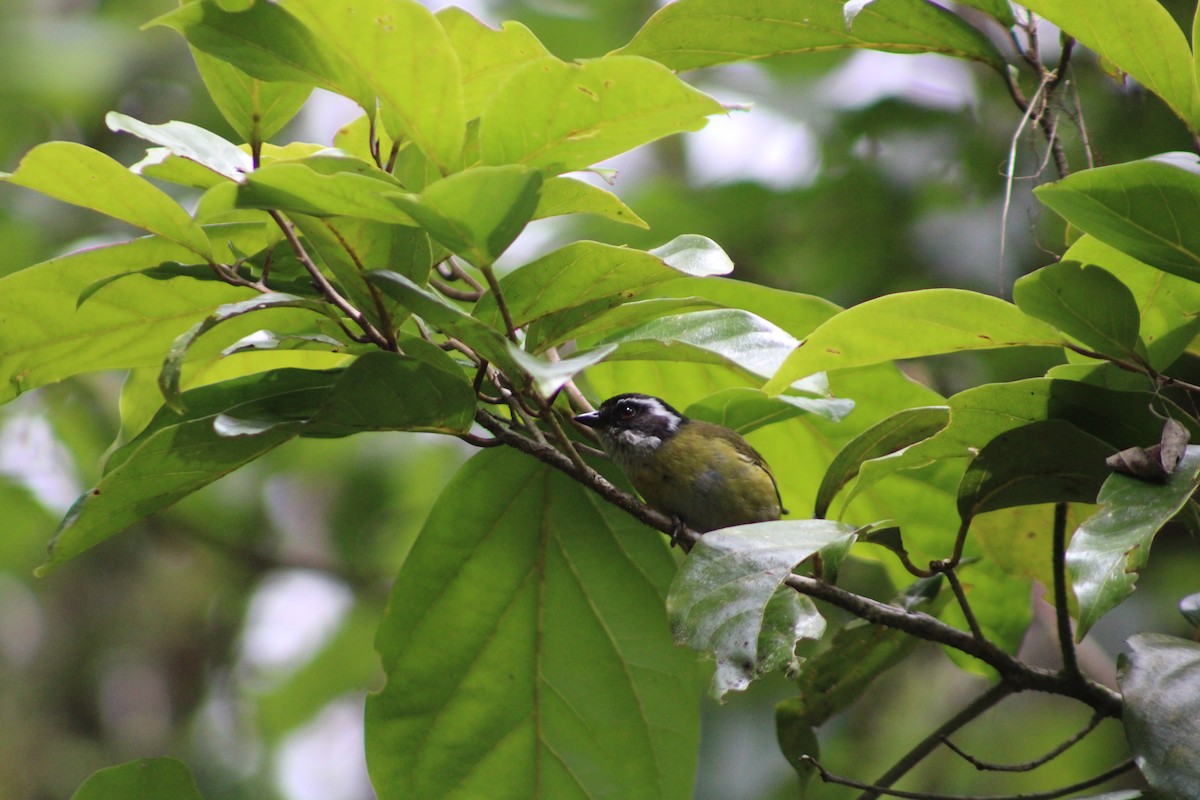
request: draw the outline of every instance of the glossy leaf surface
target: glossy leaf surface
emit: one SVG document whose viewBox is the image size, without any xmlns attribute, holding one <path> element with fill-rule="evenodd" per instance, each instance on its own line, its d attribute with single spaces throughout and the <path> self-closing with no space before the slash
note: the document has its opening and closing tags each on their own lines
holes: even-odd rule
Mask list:
<svg viewBox="0 0 1200 800">
<path fill-rule="evenodd" d="M 800 520 L 739 526 L 705 534 L 694 547 L 673 581 L 667 607 L 677 642 L 714 656 L 718 665 L 713 680 L 713 693 L 718 699 L 728 691 L 741 691 L 764 673 L 783 667 L 798 667 L 793 647 L 800 638 L 819 638 L 826 625 L 812 601 L 781 584 L 801 562 L 827 547 L 853 539 L 856 527 L 823 520 Z"/>
<path fill-rule="evenodd" d="M 1167 153 L 1153 158 L 1081 171 L 1059 181 L 1038 187 L 1034 192 L 1040 200 L 1075 226 L 1099 240 L 1147 264 L 1193 281 L 1200 280 L 1200 233 L 1185 221 L 1200 211 L 1200 157 L 1190 153 Z"/>
<path fill-rule="evenodd" d="M 1075 531 L 1067 551 L 1067 565 L 1079 606 L 1077 637 L 1081 639 L 1097 620 L 1132 593 L 1140 571 L 1147 561 L 1151 545 L 1156 534 L 1184 505 L 1200 485 L 1200 446 L 1190 445 L 1174 474 L 1166 484 L 1157 484 L 1117 474 L 1108 477 L 1098 498 L 1103 507 Z"/>
<path fill-rule="evenodd" d="M 1131 291 L 1113 274 L 1097 266 L 1085 266 L 1065 260 L 1040 269 L 1018 280 L 1013 289 L 1014 302 L 1026 313 L 1048 323 L 1092 349 L 1107 355 L 1127 359 L 1135 355 L 1139 345 L 1140 315 L 1136 301 Z"/>
<path fill-rule="evenodd" d="M 1200 794 L 1200 767 L 1193 756 L 1200 746 L 1200 644 L 1176 637 L 1154 633 L 1138 633 L 1127 640 L 1131 652 L 1121 658 L 1118 680 L 1125 703 L 1123 721 L 1138 768 L 1154 791 L 1154 796 L 1167 800 L 1186 800 Z"/>
</svg>

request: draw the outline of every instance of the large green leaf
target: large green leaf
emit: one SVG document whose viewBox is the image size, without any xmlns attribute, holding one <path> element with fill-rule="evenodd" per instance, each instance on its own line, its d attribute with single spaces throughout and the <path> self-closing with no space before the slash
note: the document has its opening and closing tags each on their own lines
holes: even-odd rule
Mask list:
<svg viewBox="0 0 1200 800">
<path fill-rule="evenodd" d="M 621 345 L 609 359 L 687 361 L 701 363 L 730 365 L 760 378 L 765 378 L 775 373 L 797 343 L 787 332 L 756 315 L 737 309 L 719 309 L 688 313 L 652 320 L 636 327 L 605 338 L 603 343 L 617 343 Z"/>
<path fill-rule="evenodd" d="M 1192 54 L 1186 37 L 1165 7 L 1156 0 L 1097 0 L 1093 2 L 1077 2 L 1073 0 L 1023 0 L 1022 5 L 1054 23 L 1121 71 L 1131 76 L 1161 98 L 1194 130 L 1200 129 L 1200 98 L 1197 91 Z"/>
<path fill-rule="evenodd" d="M 264 142 L 280 131 L 295 115 L 311 95 L 313 87 L 311 83 L 262 81 L 247 74 L 233 65 L 192 47 L 191 52 L 210 98 L 226 120 L 245 142 Z"/>
<path fill-rule="evenodd" d="M 1137 356 L 1141 320 L 1136 300 L 1130 290 L 1113 274 L 1098 266 L 1083 266 L 1066 260 L 1042 268 L 1019 279 L 1013 288 L 1013 298 L 1018 307 L 1030 315 L 1047 322 L 1096 351 L 1120 358 L 1130 359 Z"/>
<path fill-rule="evenodd" d="M 760 390 L 747 387 L 736 387 L 718 391 L 688 406 L 686 410 L 687 416 L 712 422 L 726 426 L 742 434 L 806 413 L 814 413 L 832 421 L 840 421 L 854 409 L 854 400 L 829 397 L 827 384 L 823 390 L 814 385 L 813 396 L 786 395 L 768 396 Z"/>
<path fill-rule="evenodd" d="M 99 212 L 161 236 L 180 245 L 202 260 L 213 258 L 212 248 L 202 228 L 169 196 L 106 155 L 84 145 L 68 142 L 49 142 L 36 147 L 24 156 L 14 173 L 0 173 L 1 180 L 38 191 L 59 200 Z"/>
<path fill-rule="evenodd" d="M 768 392 L 780 392 L 793 381 L 816 372 L 862 366 L 891 360 L 965 351 L 1027 345 L 1061 346 L 1066 343 L 1064 337 L 1046 324 L 1027 315 L 1016 306 L 991 296 L 958 289 L 928 289 L 883 296 L 842 311 L 817 328 L 790 356 L 764 388 Z"/>
<path fill-rule="evenodd" d="M 1118 278 L 1131 291 L 1138 308 L 1140 322 L 1139 337 L 1144 345 L 1147 359 L 1151 367 L 1162 370 L 1170 366 L 1200 332 L 1200 315 L 1195 312 L 1200 306 L 1200 284 L 1149 266 L 1089 235 L 1084 235 L 1064 253 L 1064 260 L 1098 264 Z"/>
<path fill-rule="evenodd" d="M 1002 71 L 1005 61 L 987 37 L 949 11 L 922 0 L 878 0 L 862 6 L 848 23 L 843 0 L 678 0 L 655 13 L 629 44 L 615 52 L 652 58 L 677 71 L 736 61 L 843 48 L 866 48 L 901 53 L 939 53 L 980 61 Z"/>
<path fill-rule="evenodd" d="M 499 283 L 514 323 L 523 326 L 551 315 L 556 317 L 540 330 L 540 337 L 552 344 L 568 336 L 572 329 L 610 308 L 637 296 L 650 287 L 679 276 L 680 272 L 668 266 L 659 258 L 643 251 L 588 241 L 580 241 L 566 245 L 506 275 Z M 482 321 L 497 325 L 502 323 L 494 296 L 489 291 L 477 303 L 474 313 Z"/>
<path fill-rule="evenodd" d="M 365 109 L 374 110 L 374 94 L 360 75 L 316 34 L 276 2 L 258 2 L 236 11 L 227 11 L 218 0 L 194 0 L 147 23 L 145 27 L 166 26 L 182 34 L 192 47 L 230 64 L 252 77 L 271 82 L 281 81 L 317 85 L 352 99 Z"/>
<path fill-rule="evenodd" d="M 277 369 L 193 389 L 182 394 L 183 414 L 163 407 L 140 434 L 111 454 L 99 483 L 77 500 L 56 532 L 43 572 L 102 542 L 137 521 L 172 504 L 297 436 L 338 437 L 365 431 L 412 430 L 460 433 L 469 430 L 474 414 L 474 392 L 459 369 L 433 345 L 410 342 L 407 356 L 375 351 L 356 360 L 346 369 L 323 370 Z"/>
<path fill-rule="evenodd" d="M 713 655 L 717 663 L 712 692 L 718 699 L 728 691 L 741 691 L 763 674 L 782 668 L 794 669 L 800 666 L 793 649 L 800 638 L 819 639 L 826 625 L 812 601 L 782 583 L 801 562 L 824 549 L 852 542 L 856 527 L 821 519 L 747 524 L 705 534 L 695 546 L 674 579 L 666 605 L 677 642 Z"/>
<path fill-rule="evenodd" d="M 142 759 L 99 770 L 89 777 L 72 796 L 70 800 L 204 800 L 187 766 L 176 758 Z"/>
<path fill-rule="evenodd" d="M 500 86 L 518 69 L 526 63 L 551 54 L 531 31 L 519 22 L 507 21 L 497 30 L 487 26 L 462 9 L 449 5 L 434 14 L 444 30 L 459 60 L 461 72 L 464 115 L 467 120 L 477 118 Z"/>
<path fill-rule="evenodd" d="M 1123 723 L 1139 770 L 1154 791 L 1154 797 L 1164 800 L 1189 800 L 1200 795 L 1200 764 L 1193 755 L 1200 750 L 1200 644 L 1176 637 L 1154 633 L 1138 633 L 1128 639 L 1130 654 L 1121 656 L 1118 680 L 1124 701 Z"/>
<path fill-rule="evenodd" d="M 1038 187 L 1034 192 L 1040 200 L 1075 226 L 1099 240 L 1147 264 L 1194 281 L 1200 281 L 1200 232 L 1186 222 L 1200 211 L 1200 157 L 1190 153 L 1168 153 L 1147 159 L 1077 172 L 1059 181 Z"/>
<path fill-rule="evenodd" d="M 388 684 L 366 701 L 366 749 L 373 785 L 381 800 L 486 796 L 495 800 L 562 797 L 691 798 L 698 732 L 698 701 L 691 657 L 672 646 L 662 600 L 675 565 L 659 537 L 599 500 L 570 479 L 526 456 L 501 448 L 476 454 L 443 491 L 398 577 L 377 642 Z"/>
<path fill-rule="evenodd" d="M 188 412 L 180 415 L 164 407 L 141 434 L 113 453 L 98 484 L 83 494 L 67 513 L 51 543 L 49 558 L 39 570 L 40 574 L 93 547 L 137 521 L 168 506 L 298 435 L 303 421 L 316 410 L 336 380 L 337 372 L 281 370 L 188 391 L 184 396 Z M 253 406 L 258 413 L 291 418 L 291 423 L 274 425 L 258 436 L 221 436 L 213 427 L 218 416 L 244 405 Z"/>
<path fill-rule="evenodd" d="M 460 169 L 466 129 L 461 72 L 457 55 L 446 32 L 428 9 L 414 0 L 287 0 L 286 7 L 304 22 L 371 87 L 378 97 L 384 124 L 394 140 L 403 134 L 445 175 Z"/>
<path fill-rule="evenodd" d="M 517 164 L 497 167 L 476 167 L 432 183 L 418 196 L 396 195 L 391 200 L 414 219 L 435 239 L 451 251 L 461 255 L 477 267 L 490 267 L 519 234 L 534 215 L 543 176 L 535 170 Z"/>
<path fill-rule="evenodd" d="M 77 311 L 77 298 L 96 283 L 139 267 L 149 267 L 172 261 L 188 261 L 195 256 L 179 244 L 157 237 L 147 237 L 124 243 L 86 250 L 56 258 L 0 278 L 0 291 L 7 300 L 0 321 L 0 399 L 7 400 L 24 391 L 77 374 L 99 370 L 159 365 L 172 340 L 182 331 L 211 312 L 215 306 L 245 298 L 249 292 L 220 282 L 180 278 L 163 281 L 134 275 L 119 282 L 119 291 L 99 290 Z M 240 251 L 255 252 L 267 244 L 266 228 L 260 224 L 210 226 L 207 230 L 219 260 L 233 262 L 230 245 Z M 296 318 L 296 312 L 276 312 L 270 326 L 285 332 Z M 210 355 L 221 349 L 216 342 L 192 350 L 195 356 Z M 254 328 L 234 322 L 229 330 L 242 337 Z"/>
<path fill-rule="evenodd" d="M 987 443 L 972 460 L 959 486 L 958 501 L 959 513 L 965 524 L 982 512 L 1017 506 L 1059 502 L 1093 502 L 1109 472 L 1104 459 L 1113 452 L 1110 445 L 1083 432 L 1066 420 L 1050 419 L 1035 422 L 1000 434 Z"/>
<path fill-rule="evenodd" d="M 391 198 L 400 195 L 404 190 L 395 179 L 386 173 L 356 159 L 344 158 L 269 163 L 251 173 L 237 189 L 237 203 L 240 207 L 293 211 L 316 217 L 354 216 L 388 223 L 414 225 L 412 218 L 397 207 Z M 343 168 L 333 172 L 320 171 L 338 162 Z"/>
<path fill-rule="evenodd" d="M 724 108 L 711 98 L 685 84 L 669 70 L 652 61 L 631 57 L 609 57 L 570 64 L 548 57 L 525 64 L 500 87 L 482 115 L 479 132 L 482 161 L 487 164 L 523 163 L 556 174 L 577 170 L 674 133 L 698 130 L 704 126 L 707 116 L 724 112 Z"/>
<path fill-rule="evenodd" d="M 1079 616 L 1076 636 L 1081 639 L 1102 616 L 1121 602 L 1133 591 L 1140 570 L 1146 563 L 1155 534 L 1185 505 L 1200 485 L 1200 446 L 1190 445 L 1167 484 L 1157 484 L 1117 474 L 1108 477 L 1098 498 L 1103 507 L 1075 531 L 1066 554 L 1068 568 L 1079 605 Z"/>
</svg>

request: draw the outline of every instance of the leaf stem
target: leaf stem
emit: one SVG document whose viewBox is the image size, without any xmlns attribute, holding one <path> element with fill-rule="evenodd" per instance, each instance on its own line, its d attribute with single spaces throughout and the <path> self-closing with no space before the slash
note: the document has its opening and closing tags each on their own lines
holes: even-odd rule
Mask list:
<svg viewBox="0 0 1200 800">
<path fill-rule="evenodd" d="M 1052 561 L 1054 588 L 1054 600 L 1057 634 L 1063 661 L 1063 672 L 1076 676 L 1080 674 L 1070 621 L 1065 559 L 1067 515 L 1068 504 L 1064 502 L 1055 503 L 1052 536 Z"/>
<path fill-rule="evenodd" d="M 337 291 L 312 260 L 299 240 L 290 224 L 279 211 L 272 209 L 267 211 L 280 228 L 288 242 L 318 289 L 326 298 L 359 327 L 370 341 L 385 350 L 395 351 L 395 345 L 376 329 L 365 316 Z"/>
</svg>

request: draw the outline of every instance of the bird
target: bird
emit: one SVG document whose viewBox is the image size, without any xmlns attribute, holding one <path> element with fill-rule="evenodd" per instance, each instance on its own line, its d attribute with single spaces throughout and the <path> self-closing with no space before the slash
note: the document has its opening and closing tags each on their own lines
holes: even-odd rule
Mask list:
<svg viewBox="0 0 1200 800">
<path fill-rule="evenodd" d="M 741 436 L 728 427 L 686 417 L 661 398 L 639 393 L 622 393 L 605 400 L 597 410 L 574 416 L 575 421 L 596 431 L 604 452 L 619 466 L 648 505 L 669 516 L 677 523 L 701 533 L 736 525 L 776 520 L 784 513 L 777 482 L 765 459 Z"/>
</svg>

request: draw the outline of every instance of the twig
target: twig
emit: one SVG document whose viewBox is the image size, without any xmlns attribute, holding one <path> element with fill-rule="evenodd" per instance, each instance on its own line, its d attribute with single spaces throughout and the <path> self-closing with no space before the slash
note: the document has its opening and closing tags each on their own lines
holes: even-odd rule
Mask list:
<svg viewBox="0 0 1200 800">
<path fill-rule="evenodd" d="M 937 748 L 948 736 L 975 719 L 1013 693 L 1013 688 L 1002 680 L 977 697 L 959 712 L 928 735 L 878 779 L 872 787 L 859 796 L 858 800 L 875 800 L 879 795 L 879 789 L 890 787 Z"/>
<path fill-rule="evenodd" d="M 970 630 L 975 638 L 983 641 L 985 637 L 966 596 L 962 585 L 953 567 L 935 570 L 945 576 L 954 594 Z"/>
<path fill-rule="evenodd" d="M 865 790 L 877 790 L 880 794 L 910 800 L 1055 800 L 1073 793 L 1096 786 L 1111 780 L 1134 766 L 1133 760 L 1129 759 L 1098 775 L 1072 785 L 1044 792 L 1026 793 L 1011 795 L 946 795 L 942 794 L 904 791 L 874 786 L 835 775 L 826 770 L 817 760 L 805 754 L 801 760 L 814 766 L 824 782 Z"/>
<path fill-rule="evenodd" d="M 458 289 L 442 281 L 435 279 L 431 279 L 430 284 L 440 292 L 445 295 L 453 299 L 468 302 L 474 302 L 478 300 L 482 293 L 474 290 L 464 290 Z"/>
<path fill-rule="evenodd" d="M 493 268 L 489 265 L 482 265 L 480 268 L 494 297 L 504 323 L 507 337 L 514 343 L 519 343 L 514 322 Z"/>
<path fill-rule="evenodd" d="M 964 751 L 943 735 L 942 742 L 952 751 L 980 771 L 1011 772 L 1025 772 L 1034 770 L 1054 759 L 1076 744 L 1088 735 L 1103 721 L 1104 717 L 1099 714 L 1094 714 L 1086 726 L 1046 754 L 1032 761 L 1020 764 L 1006 765 L 992 763 L 979 760 Z"/>
<path fill-rule="evenodd" d="M 1067 512 L 1068 504 L 1064 502 L 1055 503 L 1052 537 L 1052 561 L 1057 635 L 1063 660 L 1063 672 L 1076 676 L 1080 674 L 1070 621 L 1065 560 Z"/>
<path fill-rule="evenodd" d="M 371 342 L 386 350 L 394 350 L 394 345 L 370 323 L 361 312 L 346 300 L 331 284 L 311 259 L 289 223 L 279 211 L 271 209 L 267 212 L 274 219 L 300 261 L 321 293 L 359 327 Z"/>
</svg>

